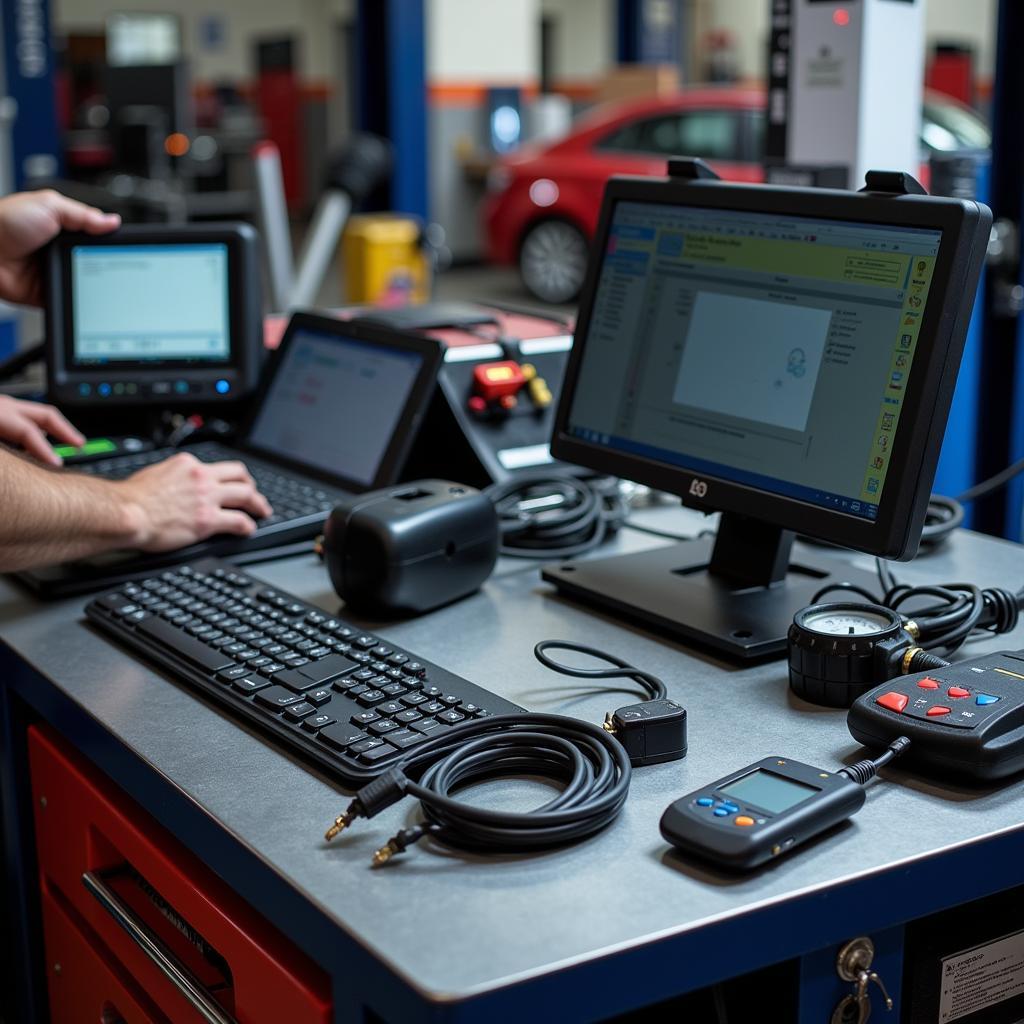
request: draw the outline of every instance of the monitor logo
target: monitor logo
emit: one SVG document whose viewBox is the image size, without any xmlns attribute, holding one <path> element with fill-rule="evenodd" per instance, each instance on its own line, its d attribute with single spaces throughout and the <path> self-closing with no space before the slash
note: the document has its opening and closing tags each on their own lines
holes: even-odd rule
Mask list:
<svg viewBox="0 0 1024 1024">
<path fill-rule="evenodd" d="M 689 489 L 689 494 L 699 498 L 704 498 L 707 494 L 708 490 L 708 486 L 706 482 L 695 477 L 691 482 Z"/>
</svg>

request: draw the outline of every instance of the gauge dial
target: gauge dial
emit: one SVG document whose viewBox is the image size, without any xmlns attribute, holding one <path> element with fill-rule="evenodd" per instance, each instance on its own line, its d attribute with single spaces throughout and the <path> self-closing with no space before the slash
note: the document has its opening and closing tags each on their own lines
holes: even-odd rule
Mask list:
<svg viewBox="0 0 1024 1024">
<path fill-rule="evenodd" d="M 807 616 L 801 623 L 803 627 L 820 633 L 837 636 L 867 636 L 890 630 L 894 624 L 891 617 L 870 611 L 858 611 L 839 609 L 834 611 L 826 611 Z"/>
</svg>

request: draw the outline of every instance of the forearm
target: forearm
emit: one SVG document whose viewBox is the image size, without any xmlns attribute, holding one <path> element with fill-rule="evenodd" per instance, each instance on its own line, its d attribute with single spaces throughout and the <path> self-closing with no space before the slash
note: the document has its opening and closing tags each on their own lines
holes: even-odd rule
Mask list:
<svg viewBox="0 0 1024 1024">
<path fill-rule="evenodd" d="M 132 546 L 138 535 L 138 511 L 121 490 L 122 485 L 63 470 L 51 470 L 35 464 L 0 446 L 0 571 L 8 571 L 84 557 L 115 548 Z"/>
</svg>

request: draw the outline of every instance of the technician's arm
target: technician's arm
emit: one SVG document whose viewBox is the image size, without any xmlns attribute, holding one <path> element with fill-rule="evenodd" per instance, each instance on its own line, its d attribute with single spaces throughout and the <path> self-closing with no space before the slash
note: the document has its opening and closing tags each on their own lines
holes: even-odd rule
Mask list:
<svg viewBox="0 0 1024 1024">
<path fill-rule="evenodd" d="M 266 517 L 272 509 L 257 489 L 243 463 L 234 462 L 205 465 L 185 452 L 141 471 L 120 483 L 100 480 L 81 474 L 47 469 L 0 448 L 0 571 L 9 571 L 83 557 L 118 548 L 133 548 L 148 551 L 171 550 L 222 532 L 247 537 L 255 528 L 253 517 Z"/>
</svg>

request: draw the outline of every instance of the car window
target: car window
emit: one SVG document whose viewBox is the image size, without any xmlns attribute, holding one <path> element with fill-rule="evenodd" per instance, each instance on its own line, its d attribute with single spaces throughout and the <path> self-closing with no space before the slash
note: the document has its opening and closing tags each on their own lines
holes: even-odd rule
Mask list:
<svg viewBox="0 0 1024 1024">
<path fill-rule="evenodd" d="M 738 117 L 733 111 L 689 111 L 635 121 L 609 134 L 597 145 L 604 150 L 642 152 L 660 155 L 686 155 L 712 159 L 731 161 L 739 159 L 738 130 Z"/>
<path fill-rule="evenodd" d="M 972 112 L 952 104 L 933 102 L 926 102 L 923 109 L 922 132 L 922 141 L 927 149 L 934 151 L 954 151 L 966 148 L 988 148 L 991 144 L 991 136 L 985 123 Z"/>
</svg>

